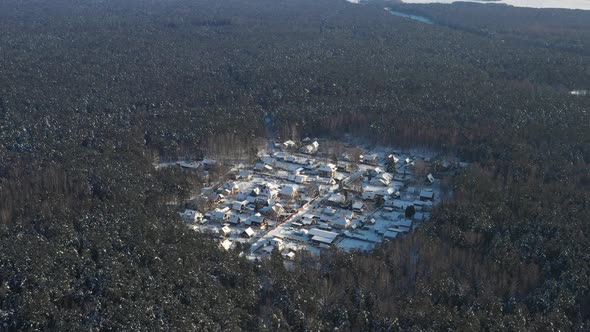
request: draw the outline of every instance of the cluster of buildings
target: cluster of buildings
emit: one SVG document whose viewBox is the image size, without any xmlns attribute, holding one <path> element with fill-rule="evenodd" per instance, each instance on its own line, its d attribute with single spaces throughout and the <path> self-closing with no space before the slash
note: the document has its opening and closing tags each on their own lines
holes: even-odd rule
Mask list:
<svg viewBox="0 0 590 332">
<path fill-rule="evenodd" d="M 251 258 L 263 257 L 278 249 L 286 259 L 294 259 L 299 251 L 304 250 L 319 254 L 322 249 L 337 248 L 344 250 L 371 250 L 379 242 L 405 236 L 421 223 L 429 219 L 431 210 L 440 200 L 440 184 L 437 173 L 417 174 L 414 162 L 419 159 L 423 169 L 429 170 L 430 159 L 381 148 L 372 150 L 362 149 L 363 153 L 352 158 L 350 153 L 344 152 L 336 155 L 326 147 L 324 151 L 318 141 L 308 141 L 297 143 L 291 141 L 275 144 L 275 149 L 260 155 L 256 163 L 250 167 L 233 169 L 227 177 L 227 181 L 203 189 L 199 199 L 207 200 L 211 208 L 206 211 L 186 210 L 180 216 L 196 230 L 212 234 L 220 239 L 221 246 L 226 249 L 238 248 Z"/>
</svg>

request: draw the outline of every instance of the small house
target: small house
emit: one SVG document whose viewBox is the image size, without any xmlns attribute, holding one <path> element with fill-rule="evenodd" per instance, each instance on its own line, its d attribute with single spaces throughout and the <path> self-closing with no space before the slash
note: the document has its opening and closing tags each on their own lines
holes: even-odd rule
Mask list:
<svg viewBox="0 0 590 332">
<path fill-rule="evenodd" d="M 261 215 L 260 213 L 257 213 L 253 215 L 246 219 L 245 224 L 248 226 L 254 226 L 261 227 L 266 225 L 266 218 Z"/>
<path fill-rule="evenodd" d="M 319 175 L 322 177 L 331 178 L 335 176 L 337 168 L 336 165 L 329 163 L 327 164 L 322 164 L 318 169 Z"/>
<path fill-rule="evenodd" d="M 352 208 L 353 211 L 359 213 L 363 211 L 364 207 L 364 203 L 360 201 L 357 201 L 353 203 Z"/>
<path fill-rule="evenodd" d="M 331 216 L 335 215 L 337 211 L 333 208 L 328 206 L 324 208 L 323 213 L 326 215 Z"/>
<path fill-rule="evenodd" d="M 187 209 L 182 213 L 180 214 L 182 219 L 186 222 L 192 223 L 195 222 L 199 222 L 204 219 L 203 218 L 203 214 L 197 211 L 189 209 Z"/>
<path fill-rule="evenodd" d="M 350 219 L 347 218 L 343 216 L 339 216 L 341 217 L 336 218 L 331 224 L 334 228 L 344 230 L 342 229 L 347 229 L 350 227 L 351 223 Z"/>
<path fill-rule="evenodd" d="M 339 193 L 334 193 L 330 195 L 331 196 L 327 199 L 327 203 L 331 205 L 340 205 L 344 203 L 345 201 L 345 196 Z"/>
<path fill-rule="evenodd" d="M 243 231 L 241 235 L 245 238 L 252 238 L 255 234 L 254 230 L 250 227 L 249 227 Z"/>
<path fill-rule="evenodd" d="M 343 172 L 350 172 L 354 169 L 353 168 L 352 164 L 344 161 L 338 161 L 337 166 L 338 170 L 339 170 Z"/>
<path fill-rule="evenodd" d="M 367 155 L 364 155 L 363 158 L 363 162 L 365 163 L 374 165 L 377 164 L 379 160 L 379 156 L 376 154 L 371 154 Z"/>
<path fill-rule="evenodd" d="M 270 199 L 274 199 L 277 197 L 278 193 L 277 187 L 273 184 L 270 183 L 261 187 L 260 188 L 260 195 L 265 196 Z"/>
<path fill-rule="evenodd" d="M 239 189 L 239 187 L 237 183 L 233 181 L 230 181 L 224 184 L 224 189 L 228 191 L 230 195 L 232 195 L 238 193 Z"/>
<path fill-rule="evenodd" d="M 209 197 L 210 200 L 216 203 L 220 203 L 221 202 L 225 199 L 225 195 L 221 193 L 212 193 Z"/>
<path fill-rule="evenodd" d="M 308 179 L 307 176 L 303 175 L 296 175 L 294 178 L 294 182 L 298 184 L 304 184 L 306 183 Z"/>
<path fill-rule="evenodd" d="M 272 246 L 276 247 L 278 250 L 282 250 L 284 247 L 284 243 L 283 239 L 276 237 L 270 241 Z"/>
<path fill-rule="evenodd" d="M 420 200 L 425 201 L 433 201 L 434 199 L 434 192 L 431 190 L 425 189 L 420 192 Z"/>
<path fill-rule="evenodd" d="M 246 200 L 242 200 L 244 201 L 236 201 L 232 203 L 232 210 L 239 212 L 241 212 L 245 210 L 247 205 L 248 205 L 248 201 Z"/>
<path fill-rule="evenodd" d="M 278 204 L 276 204 L 272 206 L 269 211 L 269 216 L 276 219 L 277 218 L 281 216 L 285 211 L 285 210 L 282 205 Z"/>
<path fill-rule="evenodd" d="M 292 149 L 296 147 L 296 143 L 295 142 L 291 140 L 288 140 L 282 143 L 282 147 L 285 149 Z"/>
<path fill-rule="evenodd" d="M 333 243 L 338 236 L 339 234 L 334 232 L 317 229 L 310 229 L 308 233 L 309 236 L 311 236 L 311 241 L 316 243 L 329 245 L 329 244 Z"/>
<path fill-rule="evenodd" d="M 226 250 L 230 250 L 232 246 L 232 242 L 230 240 L 226 239 L 225 240 L 221 242 L 221 247 Z"/>
<path fill-rule="evenodd" d="M 387 158 L 389 162 L 391 162 L 395 163 L 399 162 L 399 158 L 394 155 L 395 154 L 390 154 Z"/>
<path fill-rule="evenodd" d="M 249 170 L 241 170 L 239 173 L 239 178 L 245 180 L 251 180 L 253 176 L 252 172 Z"/>
<path fill-rule="evenodd" d="M 428 174 L 427 177 L 426 181 L 427 180 L 430 184 L 432 184 L 436 181 L 435 180 L 432 174 Z"/>
<path fill-rule="evenodd" d="M 282 187 L 279 194 L 282 199 L 292 199 L 296 197 L 297 195 L 297 190 L 295 187 L 291 186 L 286 186 Z"/>
<path fill-rule="evenodd" d="M 227 226 L 223 226 L 221 229 L 221 233 L 223 236 L 227 236 L 231 233 L 231 229 Z"/>
<path fill-rule="evenodd" d="M 241 223 L 242 219 L 239 215 L 235 214 L 231 214 L 229 218 L 228 217 L 228 222 L 233 225 L 239 225 Z"/>
<path fill-rule="evenodd" d="M 224 222 L 228 220 L 230 216 L 229 207 L 225 207 L 223 208 L 219 208 L 214 210 L 211 214 L 212 219 L 217 221 Z"/>
</svg>

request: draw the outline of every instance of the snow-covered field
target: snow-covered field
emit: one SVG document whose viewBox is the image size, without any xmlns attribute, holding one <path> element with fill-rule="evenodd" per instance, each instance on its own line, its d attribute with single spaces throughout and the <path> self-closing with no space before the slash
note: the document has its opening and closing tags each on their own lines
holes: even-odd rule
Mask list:
<svg viewBox="0 0 590 332">
<path fill-rule="evenodd" d="M 428 221 L 431 209 L 444 198 L 440 180 L 450 173 L 436 171 L 440 166 L 449 164 L 448 160 L 434 151 L 396 149 L 388 147 L 375 147 L 359 146 L 331 141 L 320 141 L 318 150 L 311 154 L 303 153 L 296 149 L 269 149 L 261 153 L 255 165 L 230 165 L 237 177 L 213 188 L 204 188 L 200 199 L 213 200 L 211 210 L 199 212 L 203 220 L 190 220 L 190 227 L 197 231 L 210 233 L 219 238 L 223 247 L 229 249 L 239 243 L 250 246 L 243 254 L 252 259 L 268 256 L 276 247 L 287 258 L 292 259 L 301 249 L 318 255 L 322 249 L 335 248 L 347 251 L 355 250 L 366 251 L 372 250 L 379 242 L 401 238 L 414 231 L 416 226 Z M 181 162 L 177 163 L 162 163 L 157 167 L 170 167 L 176 164 L 181 167 L 199 169 L 206 162 Z M 414 206 L 416 214 L 406 217 L 407 206 Z M 319 195 L 310 198 L 310 186 L 319 189 Z M 295 191 L 295 195 L 285 195 L 284 189 Z M 360 153 L 361 162 L 355 162 L 355 153 Z M 257 218 L 264 221 L 260 224 L 251 222 Z M 425 174 L 434 176 L 429 180 Z"/>
</svg>

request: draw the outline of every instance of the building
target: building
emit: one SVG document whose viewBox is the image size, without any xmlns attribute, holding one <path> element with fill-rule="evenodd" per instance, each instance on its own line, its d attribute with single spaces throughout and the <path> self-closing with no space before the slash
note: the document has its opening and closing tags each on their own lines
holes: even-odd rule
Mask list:
<svg viewBox="0 0 590 332">
<path fill-rule="evenodd" d="M 220 203 L 221 202 L 225 199 L 225 195 L 224 195 L 220 193 L 215 193 L 217 192 L 210 194 L 209 197 L 210 200 L 216 203 Z"/>
<path fill-rule="evenodd" d="M 232 210 L 239 212 L 241 212 L 245 210 L 247 205 L 248 205 L 248 201 L 246 200 L 242 200 L 244 201 L 236 201 L 232 203 Z"/>
<path fill-rule="evenodd" d="M 251 180 L 253 176 L 253 173 L 249 170 L 241 170 L 239 173 L 239 178 L 245 180 Z"/>
<path fill-rule="evenodd" d="M 255 234 L 254 230 L 250 227 L 249 227 L 243 231 L 241 235 L 245 238 L 252 238 Z"/>
<path fill-rule="evenodd" d="M 434 192 L 431 190 L 425 189 L 420 192 L 420 200 L 425 201 L 433 201 L 434 199 Z"/>
<path fill-rule="evenodd" d="M 228 217 L 228 222 L 233 225 L 238 225 L 242 222 L 242 218 L 239 215 L 235 214 L 231 214 L 229 218 Z"/>
<path fill-rule="evenodd" d="M 345 196 L 339 193 L 334 193 L 330 195 L 330 196 L 327 200 L 327 204 L 335 206 L 343 204 L 345 201 Z"/>
<path fill-rule="evenodd" d="M 384 237 L 391 240 L 396 238 L 399 233 L 397 231 L 391 230 L 387 230 L 389 231 L 385 232 Z"/>
<path fill-rule="evenodd" d="M 334 232 L 322 230 L 314 228 L 308 231 L 308 235 L 311 236 L 311 241 L 321 244 L 325 244 L 328 245 L 333 243 L 339 235 L 339 234 Z"/>
<path fill-rule="evenodd" d="M 283 239 L 276 237 L 270 241 L 272 246 L 276 247 L 278 250 L 282 250 L 284 248 L 284 244 Z"/>
<path fill-rule="evenodd" d="M 432 184 L 436 181 L 435 180 L 432 174 L 428 174 L 427 177 L 427 181 Z"/>
<path fill-rule="evenodd" d="M 313 143 L 303 146 L 300 150 L 300 152 L 308 154 L 312 154 L 318 151 L 319 147 L 319 143 L 316 141 L 313 142 Z"/>
<path fill-rule="evenodd" d="M 255 170 L 261 172 L 271 172 L 273 169 L 273 167 L 267 164 L 260 162 L 258 163 L 256 163 L 254 167 Z"/>
<path fill-rule="evenodd" d="M 282 199 L 293 199 L 297 197 L 298 193 L 296 188 L 292 186 L 285 186 L 283 187 L 282 187 L 279 194 Z"/>
<path fill-rule="evenodd" d="M 212 219 L 218 221 L 223 222 L 228 221 L 231 213 L 229 211 L 229 207 L 225 207 L 223 208 L 219 208 L 214 210 L 211 214 Z"/>
<path fill-rule="evenodd" d="M 393 178 L 389 173 L 379 173 L 379 174 L 375 176 L 371 179 L 370 183 L 374 185 L 389 186 Z"/>
<path fill-rule="evenodd" d="M 199 212 L 194 210 L 188 209 L 187 209 L 182 213 L 180 214 L 182 219 L 186 222 L 192 223 L 196 222 L 199 222 L 203 220 L 203 215 Z"/>
<path fill-rule="evenodd" d="M 269 211 L 269 216 L 276 219 L 280 217 L 285 211 L 285 210 L 282 205 L 278 204 L 276 204 L 272 206 Z"/>
<path fill-rule="evenodd" d="M 364 207 L 364 203 L 361 201 L 355 201 L 352 206 L 353 211 L 359 213 L 361 213 L 363 211 Z"/>
<path fill-rule="evenodd" d="M 318 169 L 319 175 L 322 177 L 331 178 L 335 176 L 337 168 L 337 166 L 333 164 L 329 163 L 327 164 L 322 164 Z"/>
<path fill-rule="evenodd" d="M 221 229 L 221 233 L 223 236 L 227 236 L 231 233 L 231 229 L 227 226 L 223 226 Z"/>
<path fill-rule="evenodd" d="M 362 193 L 361 196 L 363 200 L 374 200 L 375 198 L 375 192 L 366 191 Z"/>
<path fill-rule="evenodd" d="M 389 162 L 391 162 L 395 163 L 399 162 L 399 158 L 393 154 L 390 154 L 387 158 Z"/>
<path fill-rule="evenodd" d="M 232 246 L 232 242 L 230 240 L 226 239 L 225 240 L 221 242 L 221 247 L 226 250 L 230 250 Z"/>
<path fill-rule="evenodd" d="M 303 184 L 307 183 L 308 177 L 304 175 L 296 175 L 294 178 L 294 182 L 298 184 Z"/>
<path fill-rule="evenodd" d="M 351 224 L 351 220 L 343 216 L 340 216 L 334 220 L 331 224 L 334 228 L 343 230 L 349 228 Z"/>
<path fill-rule="evenodd" d="M 296 147 L 296 143 L 295 142 L 291 140 L 288 140 L 282 143 L 282 148 L 285 149 L 294 149 Z"/>
<path fill-rule="evenodd" d="M 264 186 L 260 187 L 260 195 L 265 196 L 270 199 L 275 199 L 277 196 L 279 192 L 276 185 L 269 183 L 266 185 L 262 185 Z"/>
<path fill-rule="evenodd" d="M 265 226 L 267 221 L 265 217 L 264 217 L 259 213 L 255 213 L 257 214 L 252 215 L 246 219 L 245 224 L 248 226 L 256 226 L 260 227 L 264 225 Z"/>
<path fill-rule="evenodd" d="M 330 216 L 331 216 L 335 215 L 337 211 L 335 211 L 337 210 L 329 206 L 327 207 L 325 207 L 323 211 L 323 214 Z"/>
<path fill-rule="evenodd" d="M 363 155 L 362 158 L 363 163 L 371 164 L 374 165 L 378 163 L 379 161 L 379 156 L 376 154 L 371 154 L 367 155 Z"/>
<path fill-rule="evenodd" d="M 337 166 L 338 170 L 345 172 L 351 172 L 353 169 L 353 165 L 350 163 L 343 161 L 338 161 Z"/>
<path fill-rule="evenodd" d="M 232 195 L 238 193 L 239 189 L 239 187 L 237 183 L 232 181 L 228 181 L 230 182 L 225 183 L 223 187 L 224 189 L 228 191 L 228 194 Z"/>
</svg>

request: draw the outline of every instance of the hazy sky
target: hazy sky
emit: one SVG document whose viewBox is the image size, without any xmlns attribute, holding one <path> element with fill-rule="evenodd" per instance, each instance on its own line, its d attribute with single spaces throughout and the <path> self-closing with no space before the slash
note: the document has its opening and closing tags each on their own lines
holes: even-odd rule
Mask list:
<svg viewBox="0 0 590 332">
<path fill-rule="evenodd" d="M 590 0 L 502 0 L 493 3 L 503 3 L 515 6 L 523 7 L 544 8 L 558 8 L 581 9 L 590 10 Z M 403 2 L 412 3 L 451 3 L 458 0 L 402 0 Z M 475 0 L 466 0 L 468 1 L 479 2 Z"/>
</svg>

